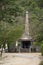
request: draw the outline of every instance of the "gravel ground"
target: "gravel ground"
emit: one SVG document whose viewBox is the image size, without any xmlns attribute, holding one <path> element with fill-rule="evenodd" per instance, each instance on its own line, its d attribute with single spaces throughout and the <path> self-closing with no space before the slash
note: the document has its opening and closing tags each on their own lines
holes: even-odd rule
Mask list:
<svg viewBox="0 0 43 65">
<path fill-rule="evenodd" d="M 25 64 L 30 65 L 39 65 L 39 64 L 41 60 L 40 59 L 41 53 L 3 53 L 3 56 L 0 61 L 0 65 L 27 65 Z"/>
</svg>

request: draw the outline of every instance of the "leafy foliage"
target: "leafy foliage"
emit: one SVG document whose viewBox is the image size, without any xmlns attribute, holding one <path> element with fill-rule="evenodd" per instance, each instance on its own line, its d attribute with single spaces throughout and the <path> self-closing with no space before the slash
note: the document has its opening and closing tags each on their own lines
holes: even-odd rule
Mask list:
<svg viewBox="0 0 43 65">
<path fill-rule="evenodd" d="M 43 41 L 43 0 L 0 0 L 0 44 L 3 44 L 1 43 L 5 44 L 6 42 L 11 43 L 19 39 L 22 34 L 24 31 L 24 25 L 25 11 L 28 10 L 29 11 L 29 15 L 30 25 L 30 33 L 34 39 L 35 41 L 39 43 L 39 42 Z"/>
</svg>

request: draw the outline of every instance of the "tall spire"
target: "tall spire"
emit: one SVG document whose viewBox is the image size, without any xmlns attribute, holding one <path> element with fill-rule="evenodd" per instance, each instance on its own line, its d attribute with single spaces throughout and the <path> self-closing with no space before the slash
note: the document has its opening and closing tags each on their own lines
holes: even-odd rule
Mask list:
<svg viewBox="0 0 43 65">
<path fill-rule="evenodd" d="M 26 18 L 25 23 L 25 32 L 23 33 L 21 38 L 20 39 L 20 40 L 25 41 L 26 40 L 31 41 L 32 39 L 32 38 L 29 34 L 29 21 L 28 17 L 29 19 L 28 15 L 28 11 L 26 11 L 26 16 L 25 20 Z"/>
<path fill-rule="evenodd" d="M 26 11 L 26 16 L 25 27 L 25 34 L 29 35 L 29 24 L 28 15 L 28 11 Z"/>
</svg>

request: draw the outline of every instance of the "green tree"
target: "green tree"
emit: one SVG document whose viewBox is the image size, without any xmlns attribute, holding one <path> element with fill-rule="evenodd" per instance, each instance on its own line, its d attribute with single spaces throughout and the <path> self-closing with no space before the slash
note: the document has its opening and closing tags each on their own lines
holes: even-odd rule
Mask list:
<svg viewBox="0 0 43 65">
<path fill-rule="evenodd" d="M 6 42 L 6 39 L 8 43 L 11 43 L 15 41 L 19 38 L 20 38 L 20 37 L 23 32 L 24 28 L 24 24 L 25 12 L 27 9 L 29 11 L 29 15 L 30 25 L 30 31 L 32 36 L 36 42 L 38 42 L 39 45 L 39 42 L 43 41 L 43 0 L 0 0 L 0 45 L 3 44 L 7 43 Z M 41 45 L 41 44 L 40 43 L 40 45 Z"/>
</svg>

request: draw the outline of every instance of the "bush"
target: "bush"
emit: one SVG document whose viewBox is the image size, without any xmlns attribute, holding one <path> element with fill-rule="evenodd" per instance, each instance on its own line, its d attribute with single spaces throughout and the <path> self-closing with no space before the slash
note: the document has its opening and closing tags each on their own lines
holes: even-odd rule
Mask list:
<svg viewBox="0 0 43 65">
<path fill-rule="evenodd" d="M 41 46 L 41 51 L 43 57 L 43 43 Z"/>
<path fill-rule="evenodd" d="M 43 61 L 40 61 L 42 62 L 38 65 L 43 65 Z"/>
</svg>

